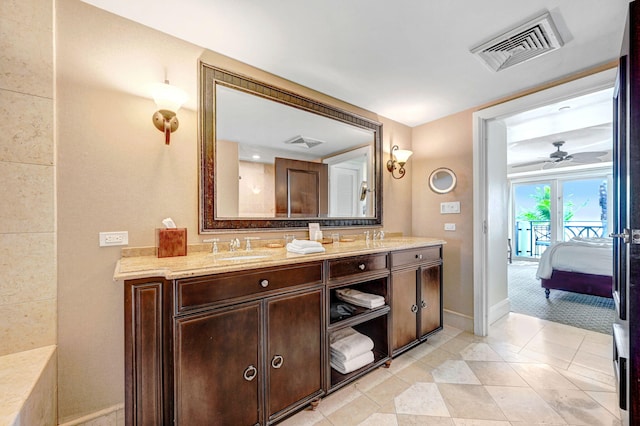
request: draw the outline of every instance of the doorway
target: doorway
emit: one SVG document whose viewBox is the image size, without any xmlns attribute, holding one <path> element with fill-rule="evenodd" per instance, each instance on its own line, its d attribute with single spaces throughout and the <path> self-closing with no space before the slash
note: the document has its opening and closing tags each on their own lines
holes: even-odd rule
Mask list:
<svg viewBox="0 0 640 426">
<path fill-rule="evenodd" d="M 507 128 L 500 120 L 518 113 L 597 91 L 613 87 L 615 79 L 615 69 L 610 69 L 590 76 L 548 89 L 476 112 L 473 116 L 474 136 L 474 333 L 483 336 L 487 335 L 490 324 L 510 311 L 507 288 L 506 249 L 508 237 L 509 218 L 508 209 L 509 186 L 506 177 L 506 166 L 495 167 L 507 164 L 507 152 L 506 148 Z M 496 199 L 506 200 L 497 204 Z"/>
</svg>

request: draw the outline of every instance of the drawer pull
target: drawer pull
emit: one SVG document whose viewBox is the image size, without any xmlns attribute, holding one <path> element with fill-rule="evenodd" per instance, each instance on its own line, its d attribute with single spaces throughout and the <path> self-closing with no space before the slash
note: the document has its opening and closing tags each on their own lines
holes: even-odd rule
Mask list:
<svg viewBox="0 0 640 426">
<path fill-rule="evenodd" d="M 264 279 L 260 281 L 260 285 L 264 288 L 268 287 L 269 283 L 270 282 L 266 279 Z"/>
<path fill-rule="evenodd" d="M 425 300 L 421 300 L 421 306 L 423 309 L 427 307 L 427 304 L 423 301 Z"/>
<path fill-rule="evenodd" d="M 423 259 L 423 255 L 421 254 L 417 254 L 415 255 L 416 259 Z"/>
<path fill-rule="evenodd" d="M 418 306 L 414 304 L 414 305 L 411 306 L 411 311 L 412 313 L 416 313 L 418 310 Z"/>
<path fill-rule="evenodd" d="M 250 365 L 244 372 L 243 376 L 246 381 L 252 381 L 257 375 L 257 369 L 252 365 Z"/>
<path fill-rule="evenodd" d="M 275 355 L 272 360 L 271 364 L 273 368 L 278 369 L 282 367 L 283 363 L 283 357 L 279 355 Z"/>
<path fill-rule="evenodd" d="M 359 264 L 358 267 L 360 270 L 364 271 L 366 267 L 366 265 L 364 264 Z"/>
</svg>

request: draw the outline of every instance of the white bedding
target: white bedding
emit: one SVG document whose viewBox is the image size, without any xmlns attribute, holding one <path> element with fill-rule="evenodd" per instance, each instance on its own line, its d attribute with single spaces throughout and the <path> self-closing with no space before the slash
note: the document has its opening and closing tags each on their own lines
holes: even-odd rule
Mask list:
<svg viewBox="0 0 640 426">
<path fill-rule="evenodd" d="M 544 251 L 540 259 L 536 276 L 539 279 L 543 278 L 547 279 L 551 277 L 553 269 L 571 272 L 578 272 L 590 274 L 612 276 L 613 261 L 612 256 L 612 239 L 608 238 L 577 238 L 577 237 L 565 242 L 554 243 Z"/>
</svg>

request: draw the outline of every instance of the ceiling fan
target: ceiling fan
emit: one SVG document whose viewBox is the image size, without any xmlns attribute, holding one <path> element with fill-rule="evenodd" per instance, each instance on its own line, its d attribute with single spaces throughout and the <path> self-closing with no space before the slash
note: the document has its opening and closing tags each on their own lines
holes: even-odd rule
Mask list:
<svg viewBox="0 0 640 426">
<path fill-rule="evenodd" d="M 554 167 L 563 162 L 571 162 L 583 164 L 602 162 L 601 157 L 608 153 L 605 151 L 595 151 L 581 152 L 570 154 L 567 152 L 560 149 L 565 143 L 565 141 L 556 141 L 551 144 L 557 149 L 550 154 L 548 159 L 542 159 L 535 161 L 515 164 L 511 167 L 523 167 L 542 164 L 542 169 L 546 169 Z"/>
</svg>

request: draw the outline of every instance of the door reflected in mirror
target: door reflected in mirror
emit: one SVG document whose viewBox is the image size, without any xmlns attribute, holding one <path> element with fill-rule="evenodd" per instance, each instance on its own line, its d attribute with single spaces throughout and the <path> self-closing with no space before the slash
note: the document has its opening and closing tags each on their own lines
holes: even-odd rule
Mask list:
<svg viewBox="0 0 640 426">
<path fill-rule="evenodd" d="M 281 227 L 305 227 L 308 221 L 320 221 L 322 226 L 368 226 L 381 224 L 380 158 L 381 124 L 244 77 L 203 65 L 203 76 L 202 169 L 201 229 Z"/>
<path fill-rule="evenodd" d="M 429 177 L 429 186 L 431 190 L 435 192 L 440 194 L 444 194 L 452 191 L 455 187 L 457 182 L 457 178 L 454 172 L 447 168 L 438 168 L 431 173 Z"/>
</svg>

